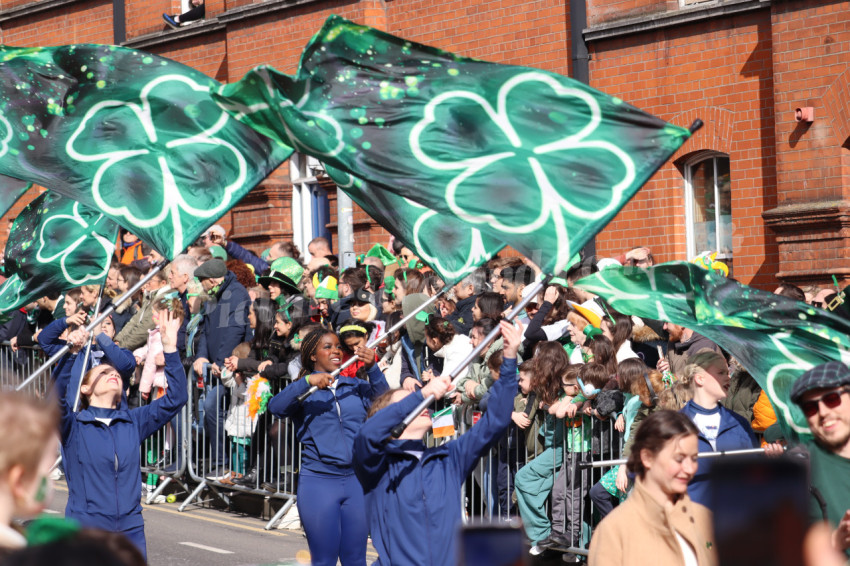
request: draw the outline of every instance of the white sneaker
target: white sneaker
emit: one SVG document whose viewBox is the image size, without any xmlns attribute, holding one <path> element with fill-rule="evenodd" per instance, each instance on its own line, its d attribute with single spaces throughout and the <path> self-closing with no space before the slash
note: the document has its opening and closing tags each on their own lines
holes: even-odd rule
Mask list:
<svg viewBox="0 0 850 566">
<path fill-rule="evenodd" d="M 61 469 L 57 467 L 52 470 L 49 475 L 49 479 L 53 481 L 57 481 L 63 478 L 64 474 Z"/>
</svg>

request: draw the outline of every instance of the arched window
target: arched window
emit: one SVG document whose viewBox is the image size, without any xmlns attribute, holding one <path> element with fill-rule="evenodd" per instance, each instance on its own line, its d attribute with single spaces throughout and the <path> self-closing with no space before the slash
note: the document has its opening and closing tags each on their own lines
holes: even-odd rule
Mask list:
<svg viewBox="0 0 850 566">
<path fill-rule="evenodd" d="M 686 163 L 684 168 L 685 178 L 686 221 L 688 256 L 690 258 L 707 251 L 718 251 L 717 259 L 727 264 L 731 273 L 733 256 L 732 235 L 732 211 L 730 161 L 727 155 L 714 152 L 701 152 Z"/>
</svg>

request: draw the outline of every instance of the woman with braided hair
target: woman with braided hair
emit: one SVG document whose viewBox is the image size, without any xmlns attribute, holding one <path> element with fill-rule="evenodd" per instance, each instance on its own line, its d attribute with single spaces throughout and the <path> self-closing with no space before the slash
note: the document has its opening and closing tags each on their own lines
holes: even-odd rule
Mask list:
<svg viewBox="0 0 850 566">
<path fill-rule="evenodd" d="M 295 426 L 296 435 L 302 447 L 297 497 L 298 510 L 308 541 L 312 563 L 316 566 L 335 566 L 338 559 L 343 566 L 366 564 L 367 527 L 363 492 L 352 467 L 354 438 L 364 422 L 373 399 L 389 389 L 383 374 L 377 364 L 374 351 L 359 345 L 353 351 L 366 368 L 367 381 L 354 377 L 339 376 L 336 380 L 330 374 L 341 366 L 343 354 L 337 334 L 324 329 L 318 329 L 307 335 L 301 346 L 302 367 L 299 378 L 270 401 L 269 410 L 279 418 L 290 418 Z M 297 399 L 314 385 L 319 389 L 302 402 Z"/>
</svg>

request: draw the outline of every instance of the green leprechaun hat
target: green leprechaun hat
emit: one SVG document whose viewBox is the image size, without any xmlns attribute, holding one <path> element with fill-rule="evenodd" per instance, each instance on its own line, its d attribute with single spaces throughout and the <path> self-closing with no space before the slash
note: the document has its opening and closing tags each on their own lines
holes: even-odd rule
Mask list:
<svg viewBox="0 0 850 566">
<path fill-rule="evenodd" d="M 281 257 L 272 262 L 269 274 L 259 277 L 258 281 L 263 287 L 268 288 L 269 283 L 273 281 L 280 283 L 286 291 L 297 294 L 301 292 L 298 286 L 304 272 L 305 268 L 294 259 L 289 257 Z"/>
</svg>

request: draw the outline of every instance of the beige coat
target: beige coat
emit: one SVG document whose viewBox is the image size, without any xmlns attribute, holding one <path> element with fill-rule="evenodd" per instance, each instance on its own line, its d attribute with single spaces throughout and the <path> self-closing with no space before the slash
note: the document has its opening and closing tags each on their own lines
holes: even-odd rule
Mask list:
<svg viewBox="0 0 850 566">
<path fill-rule="evenodd" d="M 650 564 L 654 566 L 684 566 L 684 558 L 674 532 L 678 533 L 693 547 L 699 566 L 716 566 L 717 558 L 713 540 L 712 513 L 703 506 L 692 501 L 685 494 L 675 505 L 664 507 L 652 497 L 638 480 L 633 491 L 626 501 L 605 517 L 594 532 L 589 548 L 589 566 L 644 566 Z"/>
</svg>

